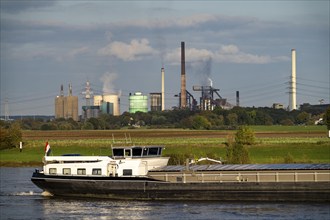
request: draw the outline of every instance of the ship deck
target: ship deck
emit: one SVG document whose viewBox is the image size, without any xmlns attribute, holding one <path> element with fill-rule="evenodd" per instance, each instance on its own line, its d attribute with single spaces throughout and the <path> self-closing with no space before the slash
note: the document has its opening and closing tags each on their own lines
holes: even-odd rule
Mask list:
<svg viewBox="0 0 330 220">
<path fill-rule="evenodd" d="M 155 179 L 168 182 L 182 182 L 186 183 L 191 182 L 330 182 L 330 164 L 256 164 L 230 165 L 217 164 L 213 165 L 199 165 L 185 166 L 181 165 L 171 166 L 167 166 L 152 170 L 148 172 L 148 176 Z"/>
</svg>

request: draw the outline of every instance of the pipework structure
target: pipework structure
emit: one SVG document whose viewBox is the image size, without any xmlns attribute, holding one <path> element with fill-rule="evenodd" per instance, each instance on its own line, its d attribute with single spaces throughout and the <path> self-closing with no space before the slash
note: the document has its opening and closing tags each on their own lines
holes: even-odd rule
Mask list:
<svg viewBox="0 0 330 220">
<path fill-rule="evenodd" d="M 213 110 L 215 106 L 221 106 L 226 104 L 226 99 L 223 99 L 218 92 L 219 90 L 220 89 L 216 89 L 211 86 L 196 86 L 196 85 L 192 87 L 194 91 L 201 91 L 200 104 L 200 110 Z M 213 99 L 215 98 L 214 94 L 218 95 L 218 99 Z"/>
</svg>

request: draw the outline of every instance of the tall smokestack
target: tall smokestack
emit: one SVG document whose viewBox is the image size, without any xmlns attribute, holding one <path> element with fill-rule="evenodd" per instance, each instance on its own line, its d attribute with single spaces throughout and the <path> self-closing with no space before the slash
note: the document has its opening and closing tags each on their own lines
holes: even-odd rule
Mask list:
<svg viewBox="0 0 330 220">
<path fill-rule="evenodd" d="M 162 66 L 161 71 L 161 85 L 162 83 L 161 88 L 161 96 L 162 100 L 160 101 L 162 101 L 161 106 L 161 110 L 164 111 L 165 109 L 165 81 L 164 76 L 165 78 L 164 73 L 165 75 L 164 69 Z"/>
<path fill-rule="evenodd" d="M 239 106 L 240 104 L 239 103 L 239 91 L 236 91 L 236 106 L 240 107 Z"/>
<path fill-rule="evenodd" d="M 292 65 L 291 82 L 290 90 L 289 95 L 290 93 L 289 102 L 290 100 L 289 107 L 289 111 L 296 110 L 296 53 L 295 49 L 293 49 L 291 50 L 292 56 Z"/>
<path fill-rule="evenodd" d="M 182 109 L 186 108 L 186 84 L 185 67 L 185 43 L 183 42 L 181 42 L 181 89 L 180 104 L 180 108 Z"/>
</svg>

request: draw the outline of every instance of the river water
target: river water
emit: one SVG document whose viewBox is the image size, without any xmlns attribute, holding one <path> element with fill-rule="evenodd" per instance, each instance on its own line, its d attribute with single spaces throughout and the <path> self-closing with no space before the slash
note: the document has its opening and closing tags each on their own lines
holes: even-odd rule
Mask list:
<svg viewBox="0 0 330 220">
<path fill-rule="evenodd" d="M 255 219 L 330 219 L 330 203 L 287 203 L 283 202 L 279 203 L 271 202 L 267 203 L 263 202 L 203 202 L 181 201 L 126 201 L 91 199 L 61 198 L 42 195 L 42 191 L 33 184 L 30 179 L 34 168 L 0 168 L 0 220 L 9 219 Z"/>
</svg>

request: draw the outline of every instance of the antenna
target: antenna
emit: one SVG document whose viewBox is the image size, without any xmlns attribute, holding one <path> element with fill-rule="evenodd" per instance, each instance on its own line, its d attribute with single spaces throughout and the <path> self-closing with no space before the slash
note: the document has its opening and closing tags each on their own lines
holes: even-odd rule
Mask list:
<svg viewBox="0 0 330 220">
<path fill-rule="evenodd" d="M 64 95 L 64 93 L 63 84 L 61 85 L 60 96 L 63 97 Z"/>
<path fill-rule="evenodd" d="M 93 91 L 91 90 L 90 83 L 89 81 L 86 81 L 86 85 L 85 89 L 87 89 L 83 92 L 82 93 L 84 96 L 85 94 L 86 103 L 86 107 L 89 108 L 90 104 L 90 99 L 91 99 L 93 95 Z"/>
<path fill-rule="evenodd" d="M 72 84 L 70 82 L 69 87 L 69 96 L 72 96 Z"/>
<path fill-rule="evenodd" d="M 86 110 L 84 114 L 85 118 L 90 118 L 91 114 L 90 101 L 93 95 L 93 93 L 90 86 L 90 82 L 87 80 L 86 82 L 85 91 L 82 92 L 83 95 L 85 95 L 86 103 Z"/>
</svg>

